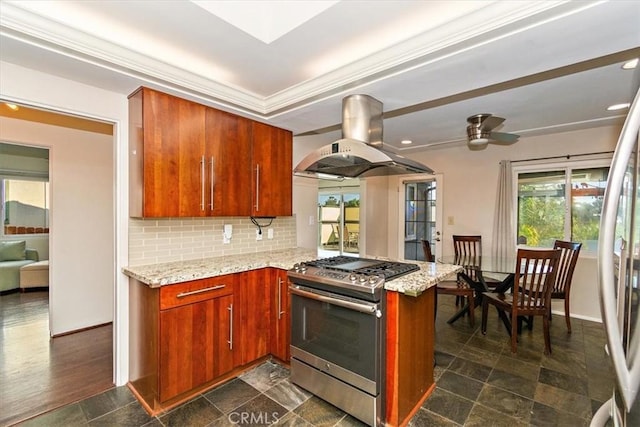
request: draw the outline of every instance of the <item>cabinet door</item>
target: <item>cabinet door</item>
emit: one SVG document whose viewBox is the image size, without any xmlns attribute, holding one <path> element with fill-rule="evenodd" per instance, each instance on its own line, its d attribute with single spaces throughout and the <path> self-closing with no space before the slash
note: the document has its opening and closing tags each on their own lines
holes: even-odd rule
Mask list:
<svg viewBox="0 0 640 427">
<path fill-rule="evenodd" d="M 234 369 L 236 365 L 234 355 L 236 352 L 236 339 L 237 333 L 235 327 L 236 323 L 235 318 L 234 295 L 229 295 L 213 299 L 215 317 L 214 322 L 214 345 L 213 354 L 214 358 L 213 363 L 213 378 L 216 378 Z"/>
<path fill-rule="evenodd" d="M 161 401 L 165 401 L 200 385 L 213 378 L 214 320 L 213 299 L 197 303 L 161 311 L 160 316 L 159 393 Z"/>
<path fill-rule="evenodd" d="M 288 288 L 288 281 L 286 271 L 278 269 L 271 269 L 271 292 L 272 296 L 271 311 L 271 336 L 270 340 L 271 354 L 283 361 L 288 362 L 290 357 L 290 300 Z"/>
<path fill-rule="evenodd" d="M 292 216 L 292 132 L 257 122 L 252 122 L 253 159 L 252 200 L 252 216 Z"/>
<path fill-rule="evenodd" d="M 233 369 L 233 294 L 196 303 L 160 311 L 159 389 L 160 401 L 165 401 L 204 384 Z"/>
<path fill-rule="evenodd" d="M 240 323 L 241 327 L 240 338 L 241 364 L 244 365 L 269 354 L 270 348 L 270 309 L 271 303 L 270 288 L 265 277 L 268 268 L 241 273 L 236 289 L 236 293 L 239 297 Z"/>
<path fill-rule="evenodd" d="M 205 115 L 206 107 L 192 102 L 144 88 L 143 93 L 143 158 L 143 217 L 184 217 L 205 215 L 205 191 L 204 185 L 206 168 L 204 156 L 205 128 Z"/>
<path fill-rule="evenodd" d="M 206 114 L 206 150 L 207 172 L 207 208 L 213 216 L 251 216 L 251 137 L 251 121 L 213 108 L 208 108 Z"/>
</svg>

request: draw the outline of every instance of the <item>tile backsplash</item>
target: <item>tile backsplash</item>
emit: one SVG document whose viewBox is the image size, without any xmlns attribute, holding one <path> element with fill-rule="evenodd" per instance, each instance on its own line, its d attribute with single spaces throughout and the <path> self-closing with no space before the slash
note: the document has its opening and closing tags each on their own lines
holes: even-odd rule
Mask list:
<svg viewBox="0 0 640 427">
<path fill-rule="evenodd" d="M 248 217 L 209 218 L 129 219 L 129 266 L 154 264 L 166 262 L 199 259 L 218 256 L 233 255 L 291 248 L 296 247 L 296 223 L 295 216 L 290 217 L 276 217 L 268 227 L 269 219 L 260 218 L 258 222 L 262 227 L 262 240 L 256 240 L 256 227 Z M 223 243 L 223 228 L 225 224 L 232 224 L 232 237 L 229 244 Z M 273 229 L 273 238 L 268 240 L 268 229 Z"/>
</svg>

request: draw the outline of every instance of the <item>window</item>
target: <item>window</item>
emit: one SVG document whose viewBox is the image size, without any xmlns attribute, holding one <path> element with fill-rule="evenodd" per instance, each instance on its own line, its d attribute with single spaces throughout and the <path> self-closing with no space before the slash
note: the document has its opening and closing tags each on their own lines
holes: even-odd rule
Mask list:
<svg viewBox="0 0 640 427">
<path fill-rule="evenodd" d="M 536 247 L 551 247 L 556 239 L 583 242 L 583 252 L 595 252 L 597 248 L 598 234 L 603 198 L 609 170 L 608 166 L 598 166 L 592 162 L 576 162 L 573 166 L 551 167 L 544 169 L 522 168 L 514 171 L 517 182 L 517 227 L 518 243 Z"/>
<path fill-rule="evenodd" d="M 319 239 L 319 246 L 320 254 L 328 256 L 345 253 L 358 254 L 359 250 L 360 202 L 360 194 L 353 192 L 353 189 L 341 191 L 337 189 L 329 190 L 321 191 L 318 197 Z"/>
<path fill-rule="evenodd" d="M 5 235 L 23 234 L 41 234 L 49 232 L 49 185 L 48 181 L 25 179 L 2 179 L 1 184 L 0 193 L 2 204 L 2 214 L 4 225 L 3 231 Z"/>
</svg>

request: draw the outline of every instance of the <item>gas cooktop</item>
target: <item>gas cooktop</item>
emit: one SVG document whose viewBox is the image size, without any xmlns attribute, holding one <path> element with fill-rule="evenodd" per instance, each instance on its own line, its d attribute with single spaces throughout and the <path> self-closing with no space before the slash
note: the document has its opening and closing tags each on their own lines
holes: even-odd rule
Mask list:
<svg viewBox="0 0 640 427">
<path fill-rule="evenodd" d="M 297 264 L 288 273 L 289 278 L 293 284 L 303 285 L 358 298 L 362 298 L 372 301 L 376 301 L 380 299 L 385 281 L 391 280 L 420 269 L 418 265 L 408 263 L 343 256 L 330 257 Z"/>
<path fill-rule="evenodd" d="M 335 256 L 335 257 L 320 259 L 303 263 L 308 266 L 337 270 L 337 271 L 352 272 L 358 274 L 373 275 L 382 277 L 387 281 L 418 270 L 420 268 L 415 264 L 381 260 L 362 258 L 357 258 L 346 256 Z"/>
</svg>

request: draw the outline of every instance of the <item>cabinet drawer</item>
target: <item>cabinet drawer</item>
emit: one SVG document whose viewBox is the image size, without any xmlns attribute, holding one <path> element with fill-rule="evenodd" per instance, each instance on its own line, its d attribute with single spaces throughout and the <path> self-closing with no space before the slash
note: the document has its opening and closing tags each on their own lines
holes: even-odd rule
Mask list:
<svg viewBox="0 0 640 427">
<path fill-rule="evenodd" d="M 225 275 L 216 277 L 185 282 L 173 285 L 167 285 L 160 288 L 160 308 L 161 310 L 202 301 L 213 298 L 233 294 L 234 282 L 234 275 Z"/>
</svg>

